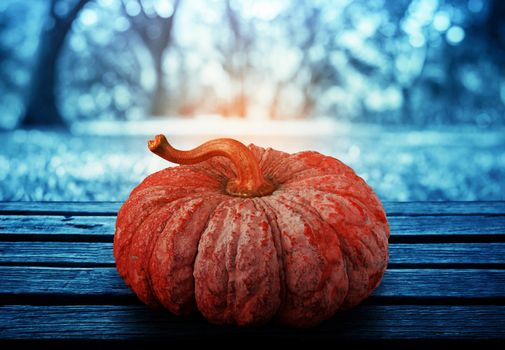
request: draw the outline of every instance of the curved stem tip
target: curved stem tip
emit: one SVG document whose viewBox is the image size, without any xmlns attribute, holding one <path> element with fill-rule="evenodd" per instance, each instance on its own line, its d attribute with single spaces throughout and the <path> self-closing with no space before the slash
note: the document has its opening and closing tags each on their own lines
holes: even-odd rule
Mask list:
<svg viewBox="0 0 505 350">
<path fill-rule="evenodd" d="M 161 157 L 171 162 L 179 164 L 195 164 L 216 156 L 223 156 L 228 158 L 234 165 L 237 173 L 237 177 L 229 180 L 226 186 L 227 193 L 231 195 L 243 197 L 252 197 L 268 195 L 272 193 L 275 189 L 272 183 L 265 178 L 261 171 L 258 161 L 251 151 L 243 144 L 233 139 L 225 138 L 217 139 L 209 141 L 189 151 L 183 151 L 173 148 L 168 142 L 164 135 L 156 135 L 155 139 L 148 141 L 148 146 L 151 151 Z"/>
</svg>

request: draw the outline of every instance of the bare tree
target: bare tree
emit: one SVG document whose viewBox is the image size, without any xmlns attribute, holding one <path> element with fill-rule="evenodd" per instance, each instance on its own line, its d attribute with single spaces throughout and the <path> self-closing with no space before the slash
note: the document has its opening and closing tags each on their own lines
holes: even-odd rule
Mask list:
<svg viewBox="0 0 505 350">
<path fill-rule="evenodd" d="M 56 65 L 66 38 L 71 28 L 73 21 L 77 18 L 79 11 L 91 0 L 79 0 L 67 13 L 63 15 L 57 11 L 59 0 L 51 0 L 48 21 L 41 34 L 40 43 L 27 97 L 26 110 L 25 116 L 22 120 L 22 124 L 26 126 L 39 125 L 56 125 L 63 126 L 64 122 L 62 117 L 56 106 L 55 89 L 56 77 Z"/>
<path fill-rule="evenodd" d="M 312 114 L 316 104 L 315 91 L 323 87 L 332 78 L 334 69 L 325 56 L 317 60 L 311 57 L 310 50 L 321 44 L 318 40 L 317 34 L 321 26 L 321 9 L 308 1 L 290 2 L 290 7 L 277 19 L 286 29 L 288 37 L 293 46 L 297 48 L 301 56 L 296 67 L 294 67 L 290 75 L 276 81 L 272 101 L 270 105 L 269 113 L 271 118 L 277 119 L 282 117 L 281 106 L 283 103 L 283 93 L 290 84 L 297 84 L 300 88 L 303 99 L 300 110 L 295 113 L 296 116 L 301 116 L 306 117 Z M 301 76 L 303 72 L 310 72 L 309 76 L 302 78 Z"/>
<path fill-rule="evenodd" d="M 150 54 L 153 61 L 154 67 L 156 74 L 156 79 L 151 108 L 151 115 L 162 115 L 166 113 L 167 109 L 167 91 L 165 85 L 165 76 L 163 70 L 163 59 L 165 51 L 172 44 L 172 33 L 176 14 L 181 2 L 180 0 L 174 0 L 173 5 L 173 11 L 169 16 L 163 17 L 157 14 L 148 14 L 142 3 L 138 0 L 139 10 L 138 14 L 132 15 L 128 14 L 125 2 L 122 2 L 124 12 L 128 17 L 133 28 L 136 32 Z"/>
<path fill-rule="evenodd" d="M 19 65 L 23 64 L 22 60 L 16 55 L 12 55 L 12 49 L 9 45 L 5 45 L 4 41 L 0 41 L 0 62 L 3 62 L 8 59 L 13 61 L 13 65 Z M 0 86 L 4 86 L 6 90 L 17 91 L 21 88 L 16 84 L 11 74 L 4 74 L 7 72 L 2 72 L 2 78 L 0 81 Z M 16 19 L 12 16 L 13 17 L 6 16 L 6 18 L 2 18 L 0 22 L 0 33 L 4 33 L 9 27 L 13 26 Z"/>
<path fill-rule="evenodd" d="M 246 88 L 246 79 L 250 69 L 251 69 L 250 54 L 254 41 L 254 34 L 252 24 L 245 21 L 236 10 L 232 6 L 229 0 L 225 2 L 224 16 L 231 33 L 229 42 L 222 42 L 217 44 L 217 49 L 221 56 L 221 64 L 225 72 L 227 72 L 238 91 L 232 98 L 231 104 L 225 106 L 221 106 L 220 111 L 222 115 L 236 115 L 240 117 L 246 117 L 249 103 Z"/>
</svg>

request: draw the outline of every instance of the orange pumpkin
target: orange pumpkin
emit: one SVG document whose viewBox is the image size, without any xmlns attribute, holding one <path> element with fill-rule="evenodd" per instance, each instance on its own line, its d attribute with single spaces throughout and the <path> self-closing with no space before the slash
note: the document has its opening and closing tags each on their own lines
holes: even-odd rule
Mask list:
<svg viewBox="0 0 505 350">
<path fill-rule="evenodd" d="M 252 145 L 246 146 L 232 139 L 219 139 L 208 142 L 190 151 L 178 151 L 171 146 L 162 134 L 148 144 L 151 151 L 168 160 L 182 165 L 165 169 L 147 177 L 130 195 L 119 211 L 114 239 L 114 254 L 119 274 L 143 302 L 153 307 L 163 307 L 178 315 L 187 315 L 199 311 L 211 322 L 217 324 L 257 325 L 273 319 L 283 324 L 300 327 L 313 326 L 333 315 L 336 311 L 353 307 L 367 297 L 379 283 L 387 266 L 389 228 L 382 205 L 373 191 L 351 168 L 334 158 L 310 151 L 291 154 Z"/>
</svg>

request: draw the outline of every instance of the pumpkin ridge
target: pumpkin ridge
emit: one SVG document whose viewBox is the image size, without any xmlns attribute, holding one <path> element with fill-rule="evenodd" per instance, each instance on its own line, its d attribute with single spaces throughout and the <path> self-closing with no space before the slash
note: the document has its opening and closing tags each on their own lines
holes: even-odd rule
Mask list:
<svg viewBox="0 0 505 350">
<path fill-rule="evenodd" d="M 330 157 L 314 151 L 304 151 L 291 154 L 287 157 L 282 159 L 276 167 L 273 173 L 278 182 L 285 186 L 314 177 L 318 177 L 328 174 L 337 174 L 345 176 L 356 175 L 353 169 L 343 163 L 337 159 Z M 276 178 L 279 176 L 278 172 L 286 172 L 286 169 L 290 169 L 298 167 L 299 168 L 289 173 L 284 173 L 282 181 Z M 309 174 L 304 175 L 303 172 L 316 172 L 313 175 Z"/>
<path fill-rule="evenodd" d="M 236 176 L 236 172 L 233 163 L 228 159 L 224 157 L 214 157 L 206 160 L 200 163 L 193 164 L 189 165 L 182 165 L 178 167 L 187 167 L 199 172 L 203 172 L 217 182 L 218 182 L 222 193 L 226 193 L 225 190 L 227 180 L 231 178 Z"/>
<path fill-rule="evenodd" d="M 272 173 L 272 168 L 278 166 L 276 165 L 291 154 L 285 152 L 279 151 L 269 147 L 266 149 L 252 144 L 248 147 L 253 147 L 256 149 L 260 149 L 262 153 L 261 154 L 260 167 L 264 175 L 269 177 L 274 180 Z"/>
<path fill-rule="evenodd" d="M 198 166 L 199 164 L 203 164 L 207 163 L 210 167 L 210 170 L 214 170 L 219 178 L 218 180 L 225 186 L 228 179 L 233 178 L 237 176 L 237 170 L 234 163 L 227 158 L 223 157 L 215 157 L 207 160 L 207 161 L 193 165 L 191 166 Z"/>
<path fill-rule="evenodd" d="M 118 271 L 120 275 L 124 281 L 135 293 L 136 295 L 136 291 L 132 288 L 132 282 L 129 276 L 129 267 L 128 260 L 130 248 L 130 243 L 129 243 L 124 247 L 124 251 L 120 254 L 124 256 L 125 257 L 121 260 L 116 260 L 116 266 Z M 149 213 L 142 221 L 143 224 L 146 220 L 147 220 L 150 215 Z M 150 306 L 153 307 L 157 307 L 156 303 L 151 303 Z M 125 253 L 126 250 L 129 253 Z"/>
<path fill-rule="evenodd" d="M 314 178 L 309 178 L 299 181 L 302 183 L 296 184 L 291 184 L 284 187 L 285 191 L 298 190 L 302 189 L 312 192 L 316 192 L 322 195 L 332 194 L 355 203 L 367 211 L 370 219 L 375 219 L 376 223 L 382 224 L 383 228 L 387 233 L 387 238 L 389 238 L 389 228 L 382 204 L 379 199 L 375 194 L 372 188 L 368 186 L 361 177 L 355 175 L 356 180 L 360 182 L 356 183 L 352 183 L 345 177 L 338 175 L 322 175 L 320 183 L 327 184 L 332 182 L 331 179 L 334 178 L 340 182 L 344 182 L 347 186 L 337 188 L 333 188 L 330 186 L 317 187 L 312 182 Z M 358 187 L 364 186 L 362 185 L 366 185 L 360 196 Z M 379 239 L 375 234 L 374 236 Z"/>
<path fill-rule="evenodd" d="M 160 305 L 162 305 L 160 302 L 153 286 L 152 278 L 151 273 L 149 268 L 152 255 L 153 248 L 155 245 L 152 238 L 149 245 L 148 253 L 148 257 L 146 258 L 147 262 L 145 265 L 145 272 L 147 281 L 147 285 L 149 290 L 149 294 L 152 295 L 154 300 Z M 167 218 L 164 223 L 159 233 L 155 238 L 154 236 L 156 243 L 159 238 L 167 226 L 170 219 L 171 218 Z M 170 217 L 172 216 L 171 214 Z"/>
<path fill-rule="evenodd" d="M 306 191 L 303 196 L 300 196 L 300 199 L 303 199 L 307 206 L 309 206 L 315 210 L 318 213 L 321 220 L 326 221 L 321 215 L 319 209 L 314 206 L 312 201 L 306 200 L 307 194 L 309 195 L 314 193 L 324 195 L 332 194 L 339 198 L 339 200 L 346 201 L 358 207 L 360 211 L 364 211 L 368 221 L 365 226 L 369 227 L 368 223 L 373 223 L 372 218 L 376 216 L 374 212 L 371 212 L 371 209 L 358 198 L 346 192 L 342 193 L 328 192 L 321 191 L 314 188 L 300 188 L 298 190 L 295 188 L 290 188 L 285 190 L 285 192 L 299 194 L 301 189 Z M 370 230 L 372 231 L 370 236 L 374 239 L 375 243 L 378 248 L 384 248 L 384 244 L 380 240 L 378 234 L 374 230 Z M 359 239 L 363 243 L 373 256 L 374 249 L 369 246 L 366 242 L 361 239 L 361 236 L 355 238 Z M 353 222 L 346 221 L 347 226 L 362 226 L 357 224 Z M 295 200 L 299 198 L 299 197 L 294 197 Z M 346 205 L 342 203 L 342 207 Z M 335 232 L 339 235 L 337 231 Z"/>
<path fill-rule="evenodd" d="M 258 160 L 258 163 L 260 168 L 264 175 L 263 163 L 267 160 L 266 156 L 267 156 L 264 148 L 262 147 L 256 146 L 252 143 L 248 145 L 248 147 L 255 155 Z M 258 155 L 259 153 L 259 157 L 257 157 Z"/>
<path fill-rule="evenodd" d="M 214 190 L 220 187 L 220 182 L 210 174 L 205 172 L 199 171 L 191 166 L 178 166 L 176 167 L 169 167 L 156 172 L 148 176 L 131 192 L 130 196 L 134 195 L 141 190 L 155 186 L 168 187 L 175 187 L 174 179 L 183 177 L 185 180 L 185 190 L 190 188 L 196 191 L 201 189 L 210 190 Z M 191 182 L 187 183 L 189 179 Z"/>
<path fill-rule="evenodd" d="M 117 215 L 116 226 L 116 231 L 122 225 L 124 220 L 126 220 L 126 216 L 127 217 L 132 215 L 127 216 L 127 212 L 129 214 L 130 207 L 137 207 L 137 203 L 134 203 L 134 201 L 135 197 L 132 197 L 131 194 L 130 195 L 123 205 L 121 207 Z M 119 238 L 123 239 L 123 235 L 120 236 L 118 232 L 114 237 L 115 238 Z M 153 192 L 151 187 L 150 189 L 145 189 L 146 193 L 148 191 Z M 164 197 L 160 196 L 155 199 L 160 199 Z M 140 215 L 138 216 L 134 216 L 134 218 L 139 217 L 143 217 Z M 146 204 L 150 202 L 146 200 Z M 142 206 L 141 208 L 138 209 L 142 209 Z"/>
<path fill-rule="evenodd" d="M 166 202 L 166 196 L 162 195 L 156 196 L 152 195 L 151 200 L 146 200 L 145 204 L 146 206 L 150 205 L 152 206 L 149 210 L 142 210 L 144 207 L 137 208 L 139 204 L 134 201 L 135 197 L 130 197 L 123 205 L 120 209 L 116 223 L 116 231 L 114 235 L 114 240 L 113 249 L 118 271 L 122 277 L 127 275 L 124 269 L 126 266 L 125 262 L 128 256 L 129 249 L 134 232 L 140 227 L 147 217 L 157 210 L 156 202 L 162 205 L 170 203 L 171 202 Z M 131 211 L 130 206 L 141 211 L 138 215 L 131 215 L 124 217 L 125 213 Z M 119 230 L 126 230 L 120 237 L 119 235 Z M 129 225 L 135 225 L 132 229 Z M 134 218 L 130 220 L 126 220 L 131 217 Z M 134 220 L 138 218 L 138 222 Z M 125 232 L 128 235 L 125 237 Z M 147 211 L 147 214 L 143 215 Z"/>
<path fill-rule="evenodd" d="M 148 262 L 144 266 L 144 272 L 146 276 L 146 280 L 149 292 L 158 303 L 161 304 L 155 291 L 153 284 L 152 277 L 150 269 L 150 262 L 153 254 L 154 246 L 156 246 L 159 239 L 163 233 L 170 222 L 170 221 L 180 208 L 180 207 L 174 210 L 167 216 L 162 224 L 162 228 L 156 236 L 152 237 L 149 243 L 148 247 L 146 247 L 147 253 L 147 257 L 144 259 Z M 190 201 L 194 199 L 192 195 L 187 197 L 181 198 L 170 203 L 173 207 L 177 207 L 179 203 L 183 203 L 186 201 Z M 166 209 L 167 205 L 162 208 Z"/>
<path fill-rule="evenodd" d="M 328 224 L 321 216 L 316 208 L 312 207 L 309 203 L 305 201 L 301 202 L 297 201 L 297 198 L 304 199 L 300 197 L 294 197 L 290 199 L 296 204 L 301 207 L 302 207 L 313 215 L 317 217 L 321 223 L 325 223 L 325 226 L 335 233 L 339 242 L 339 247 L 340 253 L 343 259 L 344 266 L 344 270 L 348 280 L 347 269 L 346 255 L 342 248 L 342 244 L 340 235 L 333 229 L 332 225 Z M 278 201 L 287 206 L 291 206 L 291 210 L 295 211 L 297 214 L 301 215 L 305 214 L 298 208 L 294 208 L 291 203 L 285 203 L 282 197 L 277 197 Z"/>
<path fill-rule="evenodd" d="M 172 230 L 172 224 L 179 225 L 179 223 L 173 223 L 173 215 L 166 221 L 165 226 L 158 236 L 151 249 L 147 262 L 149 277 L 149 282 L 154 294 L 160 303 L 175 314 L 188 314 L 192 312 L 196 306 L 194 294 L 195 287 L 193 274 L 191 272 L 192 284 L 192 306 L 187 304 L 177 308 L 176 306 L 170 307 L 165 304 L 165 297 L 160 294 L 159 288 L 154 286 L 160 284 L 165 285 L 170 285 L 169 279 L 165 280 L 164 277 L 165 272 L 161 273 L 162 278 L 160 283 L 160 279 L 159 267 L 167 264 L 167 260 L 161 264 L 154 259 L 155 253 L 159 248 L 160 240 L 167 238 L 169 240 L 165 244 L 173 243 L 178 239 L 173 235 L 178 235 L 186 234 L 195 224 L 195 217 L 199 211 L 208 211 L 205 218 L 205 222 L 208 222 L 209 215 L 214 212 L 215 208 L 220 204 L 225 197 L 220 195 L 210 194 L 203 197 L 196 196 L 186 202 L 191 203 L 192 207 L 196 207 L 189 217 L 185 216 L 181 217 L 180 227 L 176 226 L 182 231 L 178 232 L 166 232 L 167 227 Z M 202 229 L 197 231 L 194 236 L 198 236 L 194 249 L 194 253 L 190 265 L 192 272 L 194 268 L 194 261 L 196 257 L 198 243 L 204 230 Z M 176 209 L 174 212 L 179 213 L 180 210 L 188 210 L 182 204 L 181 207 Z M 174 262 L 169 267 L 171 272 L 174 268 Z M 169 299 L 174 296 L 170 291 Z M 210 205 L 210 208 L 206 208 L 205 205 Z M 169 301 L 175 305 L 175 302 Z M 175 255 L 177 252 L 172 251 Z"/>
<path fill-rule="evenodd" d="M 280 304 L 279 293 L 280 288 L 279 281 L 277 253 L 265 215 L 255 204 L 254 199 L 241 202 L 244 207 L 240 211 L 245 214 L 238 223 L 239 235 L 236 248 L 234 277 L 234 321 L 240 325 L 253 325 L 265 323 L 275 315 Z"/>
<path fill-rule="evenodd" d="M 347 176 L 328 174 L 323 174 L 305 178 L 285 186 L 284 188 L 296 188 L 309 186 L 311 190 L 318 191 L 325 193 L 329 192 L 344 197 L 350 197 L 360 200 L 358 201 L 368 208 L 373 210 L 373 214 L 379 221 L 384 222 L 387 220 L 384 214 L 384 208 L 382 204 L 371 187 L 358 175 L 354 174 L 353 178 L 354 182 L 350 182 Z M 333 189 L 330 187 L 323 187 L 324 190 L 318 187 L 314 187 L 310 182 L 318 178 L 322 181 L 319 182 L 326 184 L 331 183 L 332 178 L 338 179 L 338 181 L 344 181 L 348 186 L 344 188 Z M 373 209 L 371 208 L 362 201 L 368 199 L 372 199 Z M 356 195 L 360 188 L 364 188 L 366 192 L 362 191 L 361 196 Z"/>
<path fill-rule="evenodd" d="M 215 263 L 211 257 L 215 256 L 217 242 L 220 237 L 214 237 L 218 231 L 222 231 L 225 226 L 224 220 L 227 216 L 230 210 L 230 203 L 237 201 L 237 197 L 229 197 L 229 199 L 218 204 L 213 212 L 209 217 L 208 221 L 198 243 L 197 251 L 193 267 L 193 273 L 195 285 L 195 298 L 197 306 L 201 313 L 210 321 L 214 323 L 224 323 L 223 319 L 217 319 L 213 316 L 211 308 L 217 307 L 215 304 L 220 295 L 209 286 L 202 287 L 202 283 L 210 281 L 202 276 L 211 273 L 208 263 L 200 263 L 200 261 L 211 261 Z M 226 306 L 219 305 L 222 313 L 225 310 Z M 228 275 L 226 272 L 226 281 L 226 285 L 228 282 Z M 216 226 L 211 228 L 211 224 Z"/>
<path fill-rule="evenodd" d="M 197 288 L 197 304 L 204 315 L 211 323 L 222 324 L 255 325 L 265 323 L 274 316 L 280 303 L 279 292 L 280 287 L 275 245 L 272 241 L 264 213 L 256 208 L 254 201 L 239 199 L 231 202 L 217 216 L 218 221 L 221 226 L 213 226 L 204 233 L 200 242 L 200 247 L 194 271 Z M 204 260 L 210 265 L 203 265 Z M 266 226 L 261 225 L 262 221 Z"/>
<path fill-rule="evenodd" d="M 131 280 L 128 271 L 128 258 L 130 255 L 132 243 L 135 239 L 139 230 L 151 216 L 160 212 L 165 206 L 169 205 L 173 202 L 191 196 L 197 195 L 200 193 L 189 192 L 185 189 L 175 188 L 175 186 L 166 186 L 158 185 L 131 192 L 130 196 L 120 209 L 116 223 L 116 232 L 114 236 L 114 253 L 116 261 L 117 269 L 123 279 L 125 280 L 126 284 L 130 286 Z M 118 239 L 118 229 L 125 230 L 125 233 Z M 138 209 L 139 213 L 134 215 L 130 212 Z M 125 222 L 130 216 L 134 218 Z M 128 217 L 124 213 L 128 212 Z M 172 192 L 168 191 L 172 188 Z"/>
<path fill-rule="evenodd" d="M 133 216 L 136 218 L 141 218 L 133 228 L 129 226 L 136 221 L 124 223 L 121 217 L 117 222 L 121 222 L 120 225 L 128 227 L 129 234 L 126 238 L 126 241 L 123 235 L 123 242 L 118 242 L 117 247 L 122 251 L 118 251 L 118 256 L 125 256 L 125 258 L 129 256 L 131 242 L 136 234 L 139 227 L 141 227 L 147 218 L 159 210 L 161 205 L 162 207 L 171 203 L 174 201 L 190 196 L 194 195 L 194 193 L 188 193 L 184 194 L 184 191 L 170 193 L 178 195 L 172 198 L 167 195 L 167 188 L 162 186 L 155 186 L 138 192 L 128 199 L 126 203 L 120 208 L 120 213 L 132 210 L 128 207 L 133 205 L 133 208 L 137 208 L 139 204 L 134 201 L 138 197 L 142 199 L 148 198 L 145 201 L 145 206 L 151 205 L 152 207 L 147 214 L 142 215 L 142 210 L 143 206 L 141 206 L 139 215 Z M 150 196 L 146 195 L 145 192 L 152 191 L 153 187 L 160 190 L 155 192 Z M 116 231 L 119 226 L 117 223 L 116 225 Z"/>
<path fill-rule="evenodd" d="M 239 242 L 242 235 L 242 220 L 236 215 L 241 215 L 240 206 L 248 200 L 237 202 L 236 206 L 232 206 L 232 210 L 234 210 L 234 216 L 231 222 L 227 223 L 232 227 L 228 235 L 231 236 L 231 241 L 225 247 L 224 263 L 227 274 L 226 304 L 225 317 L 228 319 L 226 323 L 231 323 L 232 319 L 236 321 L 236 304 L 237 298 L 236 287 L 236 278 L 237 272 L 236 259 L 238 252 Z"/>
<path fill-rule="evenodd" d="M 356 245 L 359 245 L 362 253 L 368 252 L 368 256 L 367 260 L 372 263 L 375 260 L 383 261 L 383 259 L 377 259 L 378 252 L 384 255 L 385 260 L 388 261 L 387 246 L 385 248 L 379 240 L 378 236 L 373 227 L 368 224 L 361 226 L 348 222 L 344 222 L 346 229 L 342 231 L 346 234 L 340 233 L 340 228 L 334 226 L 333 222 L 325 219 L 321 214 L 319 209 L 313 206 L 311 201 L 306 204 L 310 205 L 318 214 L 322 220 L 328 223 L 339 239 L 341 248 L 346 264 L 346 269 L 348 276 L 354 276 L 358 273 L 364 272 L 360 270 L 355 270 L 355 266 L 364 266 L 367 272 L 368 279 L 371 279 L 367 269 L 371 268 L 362 262 L 356 264 L 349 258 L 356 255 L 353 252 L 352 247 L 356 248 Z M 369 295 L 371 291 L 377 287 L 377 285 L 373 286 L 367 284 L 368 288 L 366 295 L 360 295 L 359 300 L 353 300 L 351 303 L 349 300 L 356 297 L 354 293 L 354 285 L 357 279 L 355 278 L 349 278 L 349 292 L 342 306 L 342 310 L 353 306 Z M 372 249 L 362 235 L 357 234 L 364 229 L 362 227 L 366 228 L 365 236 L 373 236 L 378 250 Z M 374 274 L 383 275 L 387 266 L 387 262 L 383 267 L 379 268 Z M 365 205 L 366 215 L 373 215 Z M 294 199 L 301 198 L 301 196 L 292 198 Z M 349 270 L 352 268 L 355 273 Z"/>
<path fill-rule="evenodd" d="M 151 232 L 144 232 L 144 230 L 154 224 L 162 217 L 161 228 L 159 232 L 163 232 L 170 218 L 174 214 L 169 210 L 185 199 L 179 199 L 165 204 L 157 208 L 154 212 L 147 216 L 140 227 L 136 231 L 136 238 L 139 240 L 138 236 L 143 232 L 147 237 L 147 242 L 142 250 L 141 247 L 137 259 L 146 260 L 146 255 L 151 251 L 153 242 L 160 234 L 153 235 Z M 139 298 L 147 304 L 153 306 L 159 306 L 160 305 L 150 285 L 150 275 L 146 264 L 139 266 L 137 273 L 141 275 L 140 280 L 134 283 L 132 281 L 136 280 L 131 276 L 134 272 L 135 265 L 131 266 L 131 262 L 128 258 L 125 280 L 130 281 L 130 286 L 135 292 Z M 126 257 L 130 257 L 134 251 L 132 253 L 132 245 L 131 243 Z M 140 293 L 143 284 L 145 288 L 145 296 Z M 167 213 L 167 209 L 170 211 Z M 142 299 L 145 297 L 146 300 Z"/>
<path fill-rule="evenodd" d="M 351 278 L 348 276 L 355 276 L 349 269 L 354 268 L 355 263 L 351 262 L 349 256 L 353 255 L 348 243 L 353 243 L 351 246 L 358 244 L 364 248 L 361 249 L 366 249 L 370 255 L 370 257 L 374 255 L 372 251 L 362 240 L 357 237 L 353 235 L 347 235 L 344 239 L 343 235 L 337 227 L 335 227 L 330 223 L 329 225 L 334 233 L 337 237 L 339 241 L 340 245 L 340 249 L 342 254 L 346 273 L 349 283 L 348 289 L 348 293 L 340 306 L 342 307 L 346 303 L 348 298 L 351 294 L 350 292 L 352 291 L 351 287 L 356 278 Z M 321 221 L 325 221 L 321 215 L 319 210 L 311 205 L 310 203 L 306 203 L 306 205 L 311 207 L 317 214 Z M 299 203 L 299 202 L 295 200 L 302 197 L 294 197 L 293 200 Z M 356 225 L 350 225 L 354 227 Z"/>
<path fill-rule="evenodd" d="M 307 202 L 306 199 L 301 196 L 299 197 L 292 197 L 292 200 L 296 203 L 304 207 L 309 210 L 312 214 L 317 216 L 321 222 L 326 222 L 321 216 L 318 210 L 311 205 L 310 202 Z M 341 254 L 343 258 L 344 268 L 348 281 L 350 281 L 349 274 L 347 270 L 348 266 L 347 256 L 347 252 L 344 251 L 343 246 L 342 238 L 339 232 L 334 229 L 332 225 L 328 225 L 332 230 L 337 237 L 339 242 L 339 247 Z M 283 192 L 291 193 L 295 192 L 296 194 L 300 193 L 291 189 Z M 297 199 L 302 199 L 304 202 L 297 201 Z"/>
<path fill-rule="evenodd" d="M 304 239 L 303 243 L 298 243 L 298 238 L 281 230 L 286 271 L 286 282 L 287 295 L 284 309 L 279 310 L 278 318 L 281 323 L 299 327 L 306 327 L 313 326 L 332 316 L 345 298 L 347 291 L 348 281 L 341 251 L 338 249 L 337 258 L 329 256 L 328 242 L 324 239 L 324 232 L 320 235 L 321 241 L 311 241 L 311 235 L 306 234 L 307 226 L 311 221 L 305 218 L 304 211 L 293 207 L 289 200 L 287 205 L 282 199 L 281 195 L 266 197 L 275 211 L 289 211 L 306 226 L 304 232 L 291 231 Z M 297 274 L 298 278 L 317 278 L 317 285 L 313 284 L 310 289 L 304 292 L 296 291 L 303 285 L 299 285 L 299 281 L 289 280 L 289 274 L 294 278 Z M 324 264 L 311 267 L 310 271 L 301 271 L 300 259 L 304 259 L 304 265 L 309 264 L 312 260 L 312 264 Z M 300 255 L 300 249 L 309 252 L 311 256 Z M 316 234 L 317 228 L 310 225 L 312 235 Z M 335 244 L 340 244 L 337 238 L 330 236 Z M 326 273 L 334 276 L 331 280 L 325 277 Z M 286 244 L 293 245 L 288 250 Z M 346 283 L 336 283 L 342 279 Z M 316 282 L 314 279 L 307 287 Z M 289 263 L 299 263 L 293 266 Z M 293 282 L 297 286 L 294 290 Z M 284 218 L 289 217 L 284 213 Z M 339 295 L 339 299 L 333 299 Z"/>
<path fill-rule="evenodd" d="M 285 302 L 286 294 L 285 267 L 283 256 L 283 250 L 281 238 L 281 231 L 279 226 L 277 223 L 277 217 L 275 211 L 269 205 L 262 197 L 257 197 L 259 198 L 254 198 L 255 201 L 264 213 L 270 227 L 271 231 L 272 240 L 276 248 L 278 265 L 279 265 L 279 277 L 280 291 L 279 296 L 281 301 L 276 311 L 276 315 L 278 311 L 282 306 Z M 269 216 L 272 216 L 276 219 L 274 220 Z"/>
<path fill-rule="evenodd" d="M 282 170 L 282 171 L 286 171 L 286 169 L 290 169 L 289 164 L 293 162 L 298 162 L 298 160 L 293 158 L 301 153 L 305 153 L 303 152 L 297 152 L 299 153 L 289 154 L 287 157 L 283 158 L 279 158 L 279 160 L 273 165 L 271 170 L 270 173 L 272 177 L 276 180 L 276 182 L 282 185 L 292 177 L 298 173 L 307 170 L 304 168 L 299 170 L 288 175 L 286 175 L 286 179 L 285 181 L 281 181 L 276 178 L 278 177 L 277 173 Z"/>
<path fill-rule="evenodd" d="M 180 187 L 171 186 L 155 185 L 147 188 L 143 188 L 139 191 L 132 191 L 129 197 L 121 207 L 119 211 L 116 223 L 116 229 L 123 224 L 125 213 L 130 211 L 132 207 L 141 210 L 143 207 L 151 205 L 155 207 L 151 202 L 155 202 L 160 199 L 164 199 L 160 202 L 164 202 L 168 203 L 172 201 L 169 196 L 167 199 L 167 191 L 172 190 L 171 194 L 175 193 L 180 194 L 185 191 L 180 189 Z M 142 200 L 140 207 L 138 202 L 135 201 L 138 199 Z M 187 195 L 192 195 L 195 193 L 186 191 Z M 183 197 L 175 197 L 177 199 Z M 147 194 L 153 194 L 150 196 Z"/>
</svg>

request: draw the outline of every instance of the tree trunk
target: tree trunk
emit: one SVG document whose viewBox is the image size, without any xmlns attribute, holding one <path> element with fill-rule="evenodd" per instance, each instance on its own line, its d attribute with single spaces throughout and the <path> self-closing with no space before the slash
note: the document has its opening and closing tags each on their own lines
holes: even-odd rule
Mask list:
<svg viewBox="0 0 505 350">
<path fill-rule="evenodd" d="M 412 86 L 402 86 L 401 90 L 402 94 L 402 98 L 403 102 L 402 107 L 402 117 L 401 119 L 408 124 L 413 124 L 414 122 L 413 118 L 412 109 L 411 90 Z"/>
<path fill-rule="evenodd" d="M 53 125 L 64 126 L 64 121 L 56 106 L 55 90 L 56 72 L 56 65 L 61 47 L 56 41 L 54 35 L 62 35 L 57 33 L 55 29 L 43 33 L 39 50 L 38 57 L 31 80 L 26 113 L 22 124 L 26 126 L 47 125 Z"/>
<path fill-rule="evenodd" d="M 79 12 L 89 0 L 80 0 L 64 19 L 55 15 L 54 8 L 57 0 L 53 0 L 51 4 L 49 19 L 53 24 L 51 28 L 43 31 L 41 37 L 37 55 L 37 60 L 33 70 L 27 98 L 26 110 L 25 115 L 22 121 L 22 126 L 38 126 L 42 125 L 61 126 L 65 126 L 64 120 L 56 105 L 55 89 L 56 81 L 56 66 L 66 37 L 74 20 Z"/>
<path fill-rule="evenodd" d="M 153 60 L 155 61 L 156 81 L 155 89 L 153 95 L 152 103 L 151 108 L 151 115 L 156 116 L 163 116 L 167 114 L 168 103 L 167 102 L 167 92 L 165 86 L 165 82 L 164 75 L 162 67 L 162 61 L 163 51 L 160 53 L 153 54 Z"/>
<path fill-rule="evenodd" d="M 138 16 L 131 17 L 131 22 L 138 32 L 140 37 L 148 50 L 153 60 L 154 66 L 156 73 L 156 83 L 151 102 L 150 113 L 153 116 L 163 116 L 167 115 L 169 106 L 168 93 L 165 87 L 165 78 L 163 70 L 163 56 L 166 49 L 171 43 L 174 20 L 181 0 L 175 0 L 173 3 L 174 10 L 170 17 L 164 18 L 160 17 L 150 18 L 144 11 L 144 5 L 139 3 L 141 11 Z M 149 23 L 163 29 L 161 34 L 157 37 L 150 36 L 148 28 Z M 127 13 L 124 3 L 122 3 L 125 13 Z"/>
</svg>

